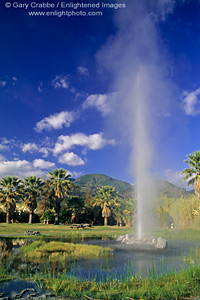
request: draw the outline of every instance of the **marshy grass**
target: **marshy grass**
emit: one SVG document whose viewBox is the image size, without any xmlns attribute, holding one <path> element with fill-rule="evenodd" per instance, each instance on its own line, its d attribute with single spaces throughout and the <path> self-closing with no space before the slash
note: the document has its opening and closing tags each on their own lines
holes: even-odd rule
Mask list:
<svg viewBox="0 0 200 300">
<path fill-rule="evenodd" d="M 73 261 L 81 259 L 92 258 L 96 258 L 109 256 L 113 255 L 113 251 L 111 248 L 92 245 L 80 244 L 66 243 L 53 241 L 48 243 L 41 241 L 36 241 L 28 245 L 21 247 L 21 251 L 26 258 L 30 261 L 40 261 L 43 259 L 47 259 L 51 261 L 59 261 L 57 262 L 66 261 Z"/>
<path fill-rule="evenodd" d="M 43 264 L 43 269 L 33 272 L 32 268 L 33 264 L 27 264 L 27 269 L 20 273 L 20 278 L 31 281 L 35 281 L 39 287 L 51 290 L 57 296 L 69 297 L 71 299 L 79 298 L 86 299 L 122 300 L 143 299 L 180 299 L 194 297 L 200 295 L 200 265 L 194 265 L 187 261 L 187 265 L 183 266 L 182 270 L 178 272 L 174 271 L 159 275 L 158 274 L 155 266 L 147 272 L 146 276 L 140 276 L 134 273 L 134 264 L 130 264 L 124 268 L 123 276 L 117 276 L 117 274 L 112 274 L 111 268 L 107 270 L 108 275 L 104 277 L 105 269 L 99 268 L 100 275 L 97 280 L 93 273 L 87 280 L 81 274 L 77 278 L 72 270 L 70 274 L 64 263 L 61 271 L 50 272 L 47 265 Z M 82 252 L 88 257 L 92 256 L 91 252 L 81 247 L 87 246 L 91 249 L 93 246 L 78 244 L 73 244 L 57 242 L 46 243 L 43 241 L 38 241 L 22 248 L 24 252 L 35 257 L 36 253 L 35 251 L 40 249 L 40 253 L 47 253 L 51 256 L 54 251 L 58 251 L 60 258 L 67 248 L 69 253 L 76 253 L 79 258 Z M 4 269 L 0 267 L 0 281 L 12 279 L 14 275 L 11 271 L 10 275 L 6 265 Z M 199 249 L 194 253 L 190 254 L 199 257 Z M 96 255 L 101 255 L 102 253 L 95 250 Z M 70 259 L 74 260 L 74 254 L 70 255 Z M 74 246 L 80 246 L 76 252 Z M 161 266 L 166 263 L 161 259 Z M 33 262 L 35 258 L 31 258 L 30 261 Z M 71 248 L 68 248 L 69 244 Z"/>
<path fill-rule="evenodd" d="M 106 280 L 96 282 L 95 278 L 90 280 L 79 279 L 72 275 L 70 276 L 64 271 L 55 275 L 52 275 L 48 273 L 37 273 L 32 277 L 39 286 L 50 290 L 57 295 L 73 298 L 84 298 L 117 300 L 121 299 L 181 299 L 185 297 L 194 297 L 200 294 L 200 266 L 195 266 L 183 271 L 162 275 L 159 277 L 155 276 L 145 277 L 134 275 L 136 276 L 131 276 L 127 275 L 120 279 L 112 279 L 108 276 Z"/>
<path fill-rule="evenodd" d="M 0 283 L 6 281 L 7 281 L 11 279 L 10 273 L 9 273 L 8 269 L 4 268 L 5 267 L 0 266 Z"/>
</svg>

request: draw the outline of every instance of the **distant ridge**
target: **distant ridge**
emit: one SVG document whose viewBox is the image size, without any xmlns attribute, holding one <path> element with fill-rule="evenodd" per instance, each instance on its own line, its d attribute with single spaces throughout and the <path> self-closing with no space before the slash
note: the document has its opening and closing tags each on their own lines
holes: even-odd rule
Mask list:
<svg viewBox="0 0 200 300">
<path fill-rule="evenodd" d="M 192 195 L 191 191 L 188 191 L 183 188 L 177 186 L 165 180 L 156 180 L 156 190 L 159 196 L 160 195 L 165 195 L 169 197 L 178 198 L 182 196 L 184 197 L 188 197 Z"/>
<path fill-rule="evenodd" d="M 81 188 L 83 192 L 89 187 L 90 187 L 94 195 L 96 192 L 97 188 L 103 186 L 108 185 L 114 187 L 118 191 L 120 195 L 122 195 L 126 194 L 130 196 L 133 192 L 133 185 L 130 184 L 120 180 L 114 179 L 106 175 L 100 174 L 86 174 L 88 175 L 84 175 L 75 180 L 74 183 L 78 184 Z"/>
<path fill-rule="evenodd" d="M 120 180 L 114 179 L 106 175 L 102 174 L 89 174 L 81 176 L 77 179 L 73 180 L 75 181 L 73 182 L 81 187 L 81 191 L 82 193 L 86 192 L 89 187 L 94 195 L 95 193 L 96 195 L 97 188 L 103 186 L 107 185 L 115 187 L 119 194 L 119 196 L 128 197 L 132 197 L 133 195 L 134 189 L 134 185 L 132 185 L 126 182 Z M 158 193 L 158 195 L 165 195 L 169 197 L 171 197 L 178 198 L 182 196 L 185 197 L 189 197 L 192 193 L 185 190 L 186 189 L 177 186 L 167 181 L 163 180 L 157 180 L 155 181 L 156 185 L 156 189 Z"/>
</svg>

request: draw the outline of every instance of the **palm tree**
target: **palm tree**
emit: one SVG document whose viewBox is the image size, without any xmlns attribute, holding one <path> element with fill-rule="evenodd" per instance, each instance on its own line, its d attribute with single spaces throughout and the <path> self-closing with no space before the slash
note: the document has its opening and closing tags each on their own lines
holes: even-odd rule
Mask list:
<svg viewBox="0 0 200 300">
<path fill-rule="evenodd" d="M 36 176 L 29 176 L 24 179 L 23 187 L 26 194 L 25 195 L 24 202 L 25 200 L 25 204 L 28 208 L 29 210 L 29 223 L 32 223 L 33 219 L 34 210 L 37 208 L 37 198 L 39 197 L 43 187 L 44 183 L 39 176 L 37 179 Z"/>
<path fill-rule="evenodd" d="M 10 218 L 13 213 L 14 213 L 16 206 L 16 200 L 18 200 L 21 195 L 20 189 L 20 185 L 21 181 L 17 176 L 6 176 L 8 177 L 3 177 L 0 181 L 1 188 L 0 189 L 0 200 L 4 202 L 3 207 L 3 209 L 6 214 L 6 223 L 10 223 Z"/>
<path fill-rule="evenodd" d="M 112 207 L 117 205 L 116 198 L 117 191 L 116 191 L 114 187 L 110 186 L 102 186 L 101 188 L 97 188 L 97 194 L 95 198 L 95 201 L 94 206 L 100 206 L 102 210 L 102 216 L 104 219 L 104 226 L 107 226 L 108 222 L 108 219 L 111 215 L 111 211 Z"/>
<path fill-rule="evenodd" d="M 70 212 L 71 216 L 71 223 L 78 222 L 78 218 L 83 214 L 85 209 L 84 204 L 84 198 L 80 195 L 74 195 L 69 198 L 67 202 L 67 210 Z"/>
<path fill-rule="evenodd" d="M 181 174 L 185 174 L 185 177 L 182 179 L 184 180 L 188 180 L 187 184 L 188 186 L 193 185 L 195 184 L 194 191 L 195 189 L 195 193 L 199 199 L 200 197 L 200 151 L 197 151 L 192 154 L 188 155 L 187 154 L 188 160 L 183 161 L 189 164 L 190 168 L 186 168 L 185 170 L 181 172 Z"/>
<path fill-rule="evenodd" d="M 96 209 L 94 211 L 93 202 L 93 196 L 92 187 L 90 183 L 87 183 L 85 186 L 84 196 L 85 200 L 84 202 L 85 216 L 88 223 L 92 223 L 93 224 L 96 220 L 96 213 L 97 209 L 99 210 L 99 208 Z"/>
<path fill-rule="evenodd" d="M 59 214 L 61 206 L 61 203 L 64 199 L 65 195 L 68 195 L 70 190 L 70 184 L 71 186 L 69 179 L 72 176 L 69 174 L 65 175 L 68 171 L 61 169 L 54 169 L 56 170 L 52 170 L 52 172 L 49 172 L 49 180 L 47 180 L 47 183 L 52 193 L 52 196 L 54 200 L 56 206 L 56 210 L 55 225 L 58 225 L 59 223 Z"/>
<path fill-rule="evenodd" d="M 130 226 L 133 220 L 133 218 L 135 211 L 135 202 L 133 198 L 124 198 L 118 200 L 118 206 L 114 207 L 113 213 L 119 226 L 123 226 L 122 225 L 123 222 L 126 226 Z"/>
</svg>

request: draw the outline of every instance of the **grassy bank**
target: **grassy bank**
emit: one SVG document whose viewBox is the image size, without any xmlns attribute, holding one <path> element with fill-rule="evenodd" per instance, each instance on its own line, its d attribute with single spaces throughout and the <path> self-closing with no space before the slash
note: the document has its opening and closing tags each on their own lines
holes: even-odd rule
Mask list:
<svg viewBox="0 0 200 300">
<path fill-rule="evenodd" d="M 28 274 L 22 274 L 21 279 L 23 278 L 27 280 L 35 281 L 39 286 L 50 290 L 57 296 L 69 297 L 71 299 L 90 299 L 88 298 L 97 299 L 121 300 L 144 299 L 180 299 L 194 297 L 198 296 L 200 293 L 200 266 L 195 266 L 187 270 L 183 270 L 177 273 L 167 274 L 160 277 L 155 276 L 150 278 L 136 277 L 138 276 L 132 277 L 127 274 L 121 280 L 117 279 L 111 279 L 108 277 L 106 281 L 97 282 L 95 279 L 90 281 L 77 278 L 73 276 L 67 276 L 65 270 L 61 273 L 57 273 L 56 275 L 52 275 L 48 272 L 38 273 L 28 276 Z M 0 281 L 4 281 L 10 277 L 6 274 L 6 270 L 0 269 Z"/>
<path fill-rule="evenodd" d="M 114 299 L 112 300 L 132 298 L 133 299 L 176 299 L 184 297 L 197 296 L 200 292 L 200 267 L 194 267 L 189 270 L 182 271 L 176 274 L 166 275 L 159 278 L 151 279 L 139 278 L 135 277 L 129 278 L 125 278 L 123 282 L 116 279 L 111 281 L 103 282 L 98 283 L 94 280 L 90 282 L 86 281 L 80 281 L 76 279 L 70 279 L 60 276 L 52 280 L 51 278 L 44 280 L 44 285 L 58 295 L 74 297 L 82 297 L 85 295 L 92 298 L 99 299 Z"/>
</svg>

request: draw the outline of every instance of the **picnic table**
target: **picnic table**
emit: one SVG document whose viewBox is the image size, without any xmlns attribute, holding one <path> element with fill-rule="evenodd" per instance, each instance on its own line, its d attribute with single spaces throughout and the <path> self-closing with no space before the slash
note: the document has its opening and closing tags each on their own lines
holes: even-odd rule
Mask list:
<svg viewBox="0 0 200 300">
<path fill-rule="evenodd" d="M 75 229 L 73 228 L 77 229 L 81 229 L 82 228 L 83 229 L 91 227 L 91 224 L 86 224 L 80 223 L 82 224 L 74 224 L 70 225 L 70 228 Z"/>
</svg>

